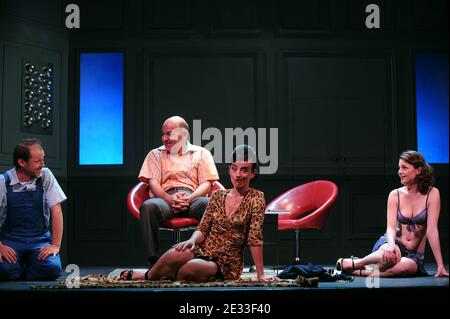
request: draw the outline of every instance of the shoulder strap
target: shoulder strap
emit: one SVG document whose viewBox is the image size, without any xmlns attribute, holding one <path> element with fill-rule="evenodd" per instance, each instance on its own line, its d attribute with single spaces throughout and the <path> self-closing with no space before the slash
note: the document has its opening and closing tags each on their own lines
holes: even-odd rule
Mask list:
<svg viewBox="0 0 450 319">
<path fill-rule="evenodd" d="M 6 187 L 9 187 L 10 185 L 10 178 L 8 173 L 7 172 L 3 172 L 2 174 L 4 178 Z"/>
<path fill-rule="evenodd" d="M 400 200 L 399 189 L 397 189 L 398 200 L 397 204 L 397 208 L 399 211 Z"/>
</svg>

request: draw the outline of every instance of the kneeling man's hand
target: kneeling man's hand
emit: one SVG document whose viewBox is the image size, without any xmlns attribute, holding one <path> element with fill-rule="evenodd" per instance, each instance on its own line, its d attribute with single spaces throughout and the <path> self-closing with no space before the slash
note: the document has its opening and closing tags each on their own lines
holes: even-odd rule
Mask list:
<svg viewBox="0 0 450 319">
<path fill-rule="evenodd" d="M 55 245 L 51 244 L 41 248 L 38 257 L 39 260 L 43 260 L 47 258 L 47 257 L 51 255 L 54 257 L 59 253 L 59 247 Z"/>
</svg>

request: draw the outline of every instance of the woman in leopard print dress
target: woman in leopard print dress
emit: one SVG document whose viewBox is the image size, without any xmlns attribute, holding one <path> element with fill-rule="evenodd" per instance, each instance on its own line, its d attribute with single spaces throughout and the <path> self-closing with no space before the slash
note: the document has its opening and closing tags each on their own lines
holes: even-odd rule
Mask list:
<svg viewBox="0 0 450 319">
<path fill-rule="evenodd" d="M 228 190 L 221 190 L 214 192 L 200 224 L 189 240 L 176 244 L 160 258 L 156 264 L 144 274 L 132 273 L 132 279 L 145 279 L 154 280 L 166 278 L 196 282 L 204 282 L 213 278 L 232 279 L 239 279 L 243 269 L 243 256 L 245 244 L 249 245 L 259 280 L 265 280 L 263 265 L 262 248 L 263 242 L 262 227 L 264 218 L 265 204 L 264 194 L 258 190 L 250 188 L 249 184 L 256 177 L 256 156 L 252 148 L 247 145 L 239 145 L 233 152 L 233 162 L 230 166 L 229 173 L 233 188 Z"/>
</svg>

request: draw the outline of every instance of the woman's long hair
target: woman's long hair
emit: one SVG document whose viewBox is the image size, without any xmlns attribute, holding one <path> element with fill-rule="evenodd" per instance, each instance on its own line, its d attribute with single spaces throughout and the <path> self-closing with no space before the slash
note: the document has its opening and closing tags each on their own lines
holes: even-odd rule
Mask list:
<svg viewBox="0 0 450 319">
<path fill-rule="evenodd" d="M 417 176 L 415 181 L 418 185 L 419 192 L 426 195 L 430 187 L 434 185 L 434 178 L 432 174 L 432 168 L 425 160 L 423 156 L 420 152 L 409 150 L 402 152 L 399 158 L 402 159 L 413 166 L 415 169 L 421 168 L 420 172 Z"/>
</svg>

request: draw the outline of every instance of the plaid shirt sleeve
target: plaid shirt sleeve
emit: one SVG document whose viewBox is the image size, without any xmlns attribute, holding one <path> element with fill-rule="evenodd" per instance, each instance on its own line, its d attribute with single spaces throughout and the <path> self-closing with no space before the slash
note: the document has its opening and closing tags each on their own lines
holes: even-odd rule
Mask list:
<svg viewBox="0 0 450 319">
<path fill-rule="evenodd" d="M 160 158 L 161 154 L 160 154 L 159 150 L 155 149 L 148 153 L 143 163 L 139 174 L 138 179 L 142 182 L 148 183 L 150 179 L 155 179 L 159 182 L 161 182 L 161 171 Z"/>
<path fill-rule="evenodd" d="M 199 181 L 199 185 L 207 181 L 214 181 L 219 180 L 218 172 L 217 171 L 212 155 L 207 149 L 203 149 L 202 151 L 198 174 Z"/>
</svg>

